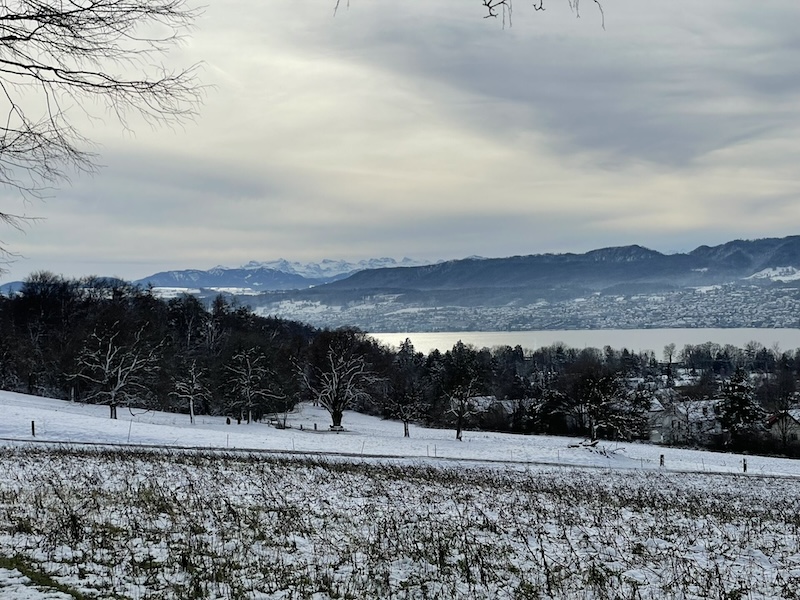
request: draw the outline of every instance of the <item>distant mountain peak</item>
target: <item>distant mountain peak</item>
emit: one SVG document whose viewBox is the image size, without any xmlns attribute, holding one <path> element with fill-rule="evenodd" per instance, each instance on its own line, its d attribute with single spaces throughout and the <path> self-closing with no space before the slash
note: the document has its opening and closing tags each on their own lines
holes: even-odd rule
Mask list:
<svg viewBox="0 0 800 600">
<path fill-rule="evenodd" d="M 620 262 L 629 262 L 643 260 L 647 260 L 664 255 L 658 252 L 639 245 L 627 245 L 629 246 L 609 247 L 586 252 L 586 256 L 591 259 L 597 261 Z"/>
<path fill-rule="evenodd" d="M 188 287 L 215 290 L 239 289 L 250 292 L 305 289 L 338 280 L 357 272 L 375 269 L 419 266 L 431 264 L 430 261 L 418 261 L 405 257 L 399 262 L 393 258 L 383 257 L 350 262 L 344 260 L 324 259 L 318 262 L 305 263 L 281 258 L 271 261 L 251 261 L 239 267 L 230 267 L 218 265 L 207 271 L 192 269 L 161 272 L 137 281 L 135 283 L 157 287 L 172 288 Z"/>
<path fill-rule="evenodd" d="M 356 262 L 337 259 L 323 259 L 318 262 L 308 262 L 290 261 L 284 258 L 268 261 L 251 261 L 240 267 L 247 270 L 266 268 L 284 273 L 296 275 L 314 279 L 326 279 L 335 278 L 370 269 L 431 265 L 431 261 L 424 261 L 416 260 L 406 257 L 399 261 L 389 257 L 381 257 L 361 260 Z"/>
</svg>

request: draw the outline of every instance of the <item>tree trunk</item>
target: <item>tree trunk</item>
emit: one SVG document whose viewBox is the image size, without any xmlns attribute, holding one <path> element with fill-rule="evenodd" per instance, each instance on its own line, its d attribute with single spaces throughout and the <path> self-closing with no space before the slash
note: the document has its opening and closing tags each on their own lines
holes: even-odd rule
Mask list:
<svg viewBox="0 0 800 600">
<path fill-rule="evenodd" d="M 111 404 L 109 405 L 110 411 L 110 419 L 117 419 L 117 405 L 115 404 Z"/>
<path fill-rule="evenodd" d="M 190 420 L 190 424 L 194 424 L 194 405 L 193 398 L 190 398 L 189 401 Z"/>
<path fill-rule="evenodd" d="M 458 441 L 462 441 L 462 418 L 459 416 L 457 420 L 456 429 L 456 438 Z"/>
<path fill-rule="evenodd" d="M 335 410 L 331 412 L 332 423 L 333 427 L 341 427 L 343 416 L 343 410 Z"/>
<path fill-rule="evenodd" d="M 409 426 L 409 422 L 407 421 L 403 421 L 404 429 L 404 437 L 409 439 L 410 435 Z"/>
</svg>

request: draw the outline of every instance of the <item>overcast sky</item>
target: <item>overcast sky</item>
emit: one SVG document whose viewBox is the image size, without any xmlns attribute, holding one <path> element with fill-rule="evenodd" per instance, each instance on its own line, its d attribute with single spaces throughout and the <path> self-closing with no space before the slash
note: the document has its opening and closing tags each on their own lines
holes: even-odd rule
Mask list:
<svg viewBox="0 0 800 600">
<path fill-rule="evenodd" d="M 22 255 L 1 279 L 9 282 L 41 268 L 71 276 L 94 274 L 139 278 L 161 270 L 241 265 L 251 260 L 392 257 L 436 259 L 580 251 L 632 243 L 671 253 L 738 239 L 800 234 L 800 4 L 795 0 L 761 2 L 604 0 L 605 31 L 592 1 L 584 0 L 578 20 L 566 0 L 545 0 L 546 11 L 534 12 L 529 2 L 515 1 L 512 28 L 484 17 L 479 0 L 352 1 L 333 16 L 333 0 L 209 0 L 188 43 L 168 58 L 169 64 L 188 65 L 203 60 L 202 81 L 212 86 L 196 121 L 171 131 L 140 126 L 132 136 L 111 120 L 95 122 L 82 132 L 97 143 L 103 168 L 94 176 L 76 177 L 46 201 L 23 205 L 12 190 L 2 191 L 2 209 L 43 218 L 20 233 L 8 228 L 0 232 L 4 245 Z"/>
</svg>

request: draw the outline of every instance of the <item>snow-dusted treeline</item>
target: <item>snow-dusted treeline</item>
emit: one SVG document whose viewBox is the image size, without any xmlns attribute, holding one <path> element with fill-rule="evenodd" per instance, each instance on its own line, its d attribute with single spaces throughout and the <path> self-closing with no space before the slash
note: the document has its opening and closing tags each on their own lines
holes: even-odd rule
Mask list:
<svg viewBox="0 0 800 600">
<path fill-rule="evenodd" d="M 398 348 L 388 348 L 356 329 L 318 330 L 300 323 L 259 316 L 218 296 L 209 308 L 192 296 L 161 300 L 148 291 L 119 281 L 103 279 L 67 280 L 46 272 L 31 276 L 19 294 L 0 298 L 0 389 L 105 405 L 114 419 L 119 408 L 155 409 L 194 414 L 224 415 L 241 422 L 269 418 L 276 424 L 285 424 L 286 413 L 304 399 L 327 408 L 333 427 L 340 429 L 346 408 L 402 420 L 407 426 L 414 422 L 453 428 L 460 439 L 462 430 L 473 428 L 524 433 L 566 434 L 617 439 L 654 439 L 654 427 L 659 441 L 790 452 L 797 450 L 793 420 L 800 355 L 754 345 L 741 348 L 711 344 L 665 349 L 663 360 L 653 352 L 589 348 L 577 349 L 558 344 L 532 350 L 515 347 L 477 348 L 458 342 L 451 350 L 423 355 L 407 340 Z M 770 436 L 766 426 L 770 417 L 786 427 L 783 436 Z M 700 410 L 715 422 L 699 431 L 692 416 Z M 660 407 L 659 425 L 653 425 L 653 406 Z"/>
<path fill-rule="evenodd" d="M 296 402 L 300 387 L 296 377 L 296 367 L 316 332 L 313 328 L 284 320 L 256 317 L 247 308 L 233 306 L 219 297 L 209 309 L 194 297 L 185 296 L 167 301 L 155 297 L 150 291 L 115 280 L 101 279 L 67 280 L 45 272 L 29 277 L 19 294 L 0 298 L 0 389 L 107 405 L 113 419 L 119 407 L 155 408 L 202 414 L 221 414 L 249 418 L 287 409 Z"/>
</svg>

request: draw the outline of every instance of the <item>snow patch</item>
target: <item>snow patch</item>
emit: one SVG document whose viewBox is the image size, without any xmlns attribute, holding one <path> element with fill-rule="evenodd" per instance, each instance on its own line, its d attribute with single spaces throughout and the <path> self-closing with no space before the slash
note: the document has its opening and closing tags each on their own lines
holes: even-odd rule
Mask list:
<svg viewBox="0 0 800 600">
<path fill-rule="evenodd" d="M 791 266 L 784 267 L 777 267 L 764 269 L 746 278 L 748 280 L 767 280 L 784 282 L 800 280 L 800 270 Z"/>
</svg>

